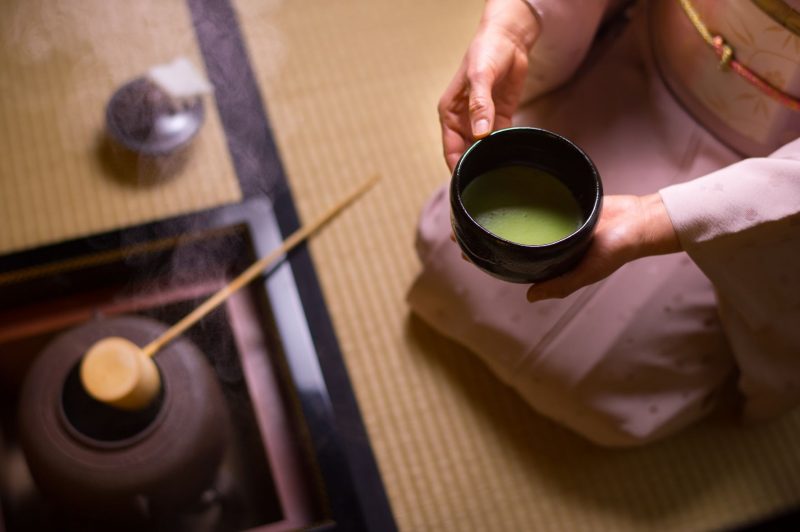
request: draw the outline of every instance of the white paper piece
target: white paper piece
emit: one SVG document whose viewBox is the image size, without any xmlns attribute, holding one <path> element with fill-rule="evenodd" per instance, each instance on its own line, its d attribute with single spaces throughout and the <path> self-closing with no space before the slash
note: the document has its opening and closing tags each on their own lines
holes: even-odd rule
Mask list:
<svg viewBox="0 0 800 532">
<path fill-rule="evenodd" d="M 210 93 L 213 89 L 210 83 L 194 66 L 186 57 L 179 57 L 170 63 L 154 66 L 147 73 L 148 78 L 175 100 L 180 100 Z"/>
</svg>

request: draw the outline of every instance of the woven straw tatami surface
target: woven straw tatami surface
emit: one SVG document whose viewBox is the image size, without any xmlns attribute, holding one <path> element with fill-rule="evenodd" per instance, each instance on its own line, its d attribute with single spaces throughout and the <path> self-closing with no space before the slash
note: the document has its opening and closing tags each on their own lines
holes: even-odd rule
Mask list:
<svg viewBox="0 0 800 532">
<path fill-rule="evenodd" d="M 133 2 L 93 0 L 74 2 L 59 0 L 8 0 L 0 3 L 0 252 L 14 251 L 237 201 L 241 195 L 212 97 L 206 98 L 206 121 L 192 146 L 191 158 L 168 179 L 147 185 L 146 169 L 117 171 L 119 159 L 103 140 L 105 105 L 117 86 L 143 74 L 150 67 L 186 55 L 199 70 L 203 68 L 188 8 L 184 2 L 150 0 Z"/>
<path fill-rule="evenodd" d="M 442 338 L 410 315 L 403 298 L 418 268 L 413 246 L 416 217 L 426 198 L 449 177 L 441 153 L 435 102 L 455 69 L 475 27 L 483 3 L 479 0 L 233 0 L 300 214 L 308 220 L 363 179 L 376 172 L 384 177 L 377 187 L 311 242 L 311 251 L 395 517 L 402 530 L 716 530 L 797 504 L 800 499 L 800 411 L 763 426 L 742 428 L 725 411 L 682 435 L 644 449 L 618 451 L 598 448 L 534 413 L 467 351 Z M 113 88 L 151 66 L 184 54 L 203 67 L 184 1 L 67 1 L 11 0 L 0 3 L 0 252 L 17 250 L 239 200 L 240 194 L 216 111 L 212 104 L 188 168 L 160 186 L 131 187 L 113 178 L 95 155 L 105 103 Z"/>
<path fill-rule="evenodd" d="M 402 530 L 706 530 L 724 527 L 784 508 L 800 501 L 799 413 L 757 428 L 742 428 L 724 413 L 695 429 L 663 443 L 637 450 L 616 451 L 597 448 L 538 416 L 493 377 L 470 353 L 443 339 L 410 316 L 403 297 L 418 267 L 413 247 L 416 217 L 427 196 L 449 177 L 441 155 L 436 102 L 458 64 L 478 21 L 482 1 L 346 0 L 299 2 L 236 0 L 236 6 L 300 212 L 307 219 L 364 177 L 378 171 L 384 177 L 379 186 L 310 245 L 396 518 Z"/>
</svg>

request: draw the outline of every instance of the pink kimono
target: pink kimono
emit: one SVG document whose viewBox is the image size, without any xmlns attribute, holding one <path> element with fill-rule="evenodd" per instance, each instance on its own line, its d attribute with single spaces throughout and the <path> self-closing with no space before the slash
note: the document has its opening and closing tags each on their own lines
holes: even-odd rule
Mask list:
<svg viewBox="0 0 800 532">
<path fill-rule="evenodd" d="M 423 266 L 407 296 L 412 310 L 436 330 L 473 350 L 503 382 L 514 388 L 534 409 L 602 445 L 627 446 L 649 442 L 670 435 L 707 415 L 733 378 L 743 399 L 745 419 L 762 419 L 784 412 L 800 402 L 800 138 L 764 157 L 743 159 L 688 114 L 664 82 L 655 63 L 647 7 L 638 4 L 622 32 L 605 36 L 589 49 L 606 7 L 605 2 L 528 0 L 540 18 L 543 32 L 532 50 L 529 83 L 531 99 L 517 114 L 516 123 L 551 129 L 577 142 L 597 164 L 607 194 L 646 194 L 659 190 L 686 253 L 652 257 L 629 263 L 608 278 L 562 299 L 528 303 L 525 296 L 527 285 L 508 284 L 488 276 L 463 260 L 456 244 L 451 241 L 446 187 L 439 189 L 422 210 L 416 247 Z M 700 38 L 689 32 L 678 39 Z"/>
</svg>

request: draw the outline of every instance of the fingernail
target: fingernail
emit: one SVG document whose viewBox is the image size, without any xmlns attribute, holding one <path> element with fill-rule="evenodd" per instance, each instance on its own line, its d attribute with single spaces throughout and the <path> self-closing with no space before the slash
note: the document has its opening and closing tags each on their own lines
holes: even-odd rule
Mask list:
<svg viewBox="0 0 800 532">
<path fill-rule="evenodd" d="M 481 137 L 486 135 L 490 132 L 489 129 L 489 124 L 488 120 L 484 119 L 478 119 L 473 125 L 473 135 L 476 137 Z"/>
<path fill-rule="evenodd" d="M 469 260 L 465 253 L 462 252 L 461 255 L 462 259 L 467 262 L 469 262 Z"/>
<path fill-rule="evenodd" d="M 450 235 L 450 240 L 454 242 L 456 242 L 456 238 L 454 234 L 454 233 L 451 232 Z"/>
</svg>

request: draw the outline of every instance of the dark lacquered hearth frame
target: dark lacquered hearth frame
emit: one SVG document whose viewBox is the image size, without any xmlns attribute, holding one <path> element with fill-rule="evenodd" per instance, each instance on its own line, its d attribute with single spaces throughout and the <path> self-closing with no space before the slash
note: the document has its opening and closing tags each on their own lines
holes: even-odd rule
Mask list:
<svg viewBox="0 0 800 532">
<path fill-rule="evenodd" d="M 0 257 L 0 279 L 13 272 L 34 272 L 43 267 L 67 264 L 73 260 L 185 237 L 189 235 L 245 226 L 256 256 L 263 256 L 299 226 L 299 219 L 272 133 L 264 104 L 251 68 L 234 9 L 228 0 L 213 1 L 187 0 L 207 71 L 215 90 L 214 95 L 243 197 L 240 203 L 16 253 Z M 316 529 L 392 531 L 396 527 L 308 249 L 302 244 L 254 285 L 263 290 L 278 332 L 278 338 L 309 434 L 330 512 L 330 519 Z M 34 274 L 37 288 L 32 291 L 30 282 L 22 293 L 15 282 L 0 284 L 0 308 L 8 308 L 26 299 L 64 291 L 63 277 Z"/>
</svg>

